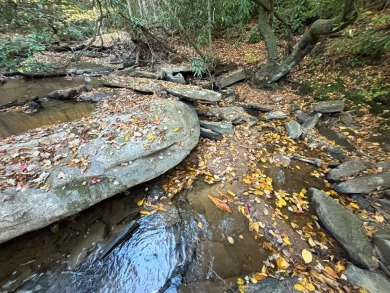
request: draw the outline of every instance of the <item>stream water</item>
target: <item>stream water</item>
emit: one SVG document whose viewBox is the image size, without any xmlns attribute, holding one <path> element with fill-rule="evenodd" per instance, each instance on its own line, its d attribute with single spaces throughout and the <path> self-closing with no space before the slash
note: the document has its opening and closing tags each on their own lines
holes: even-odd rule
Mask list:
<svg viewBox="0 0 390 293">
<path fill-rule="evenodd" d="M 220 211 L 208 198 L 208 194 L 217 194 L 221 187 L 219 183 L 210 185 L 199 179 L 188 189 L 175 196 L 173 200 L 165 199 L 161 203 L 166 211 L 161 211 L 139 218 L 140 227 L 130 239 L 119 246 L 108 256 L 102 260 L 97 259 L 101 252 L 130 221 L 138 209 L 137 202 L 148 195 L 147 188 L 161 184 L 163 178 L 157 178 L 153 182 L 149 182 L 97 204 L 85 211 L 41 230 L 28 233 L 10 241 L 0 245 L 0 292 L 165 292 L 223 292 L 235 285 L 236 279 L 261 270 L 264 261 L 269 255 L 248 229 L 248 220 L 234 207 L 232 215 Z M 56 122 L 72 120 L 87 114 L 93 109 L 85 103 L 74 103 L 54 101 L 48 101 L 44 104 L 45 110 L 28 117 L 42 124 L 51 124 Z M 44 95 L 53 90 L 63 87 L 63 82 L 74 87 L 78 81 L 71 83 L 59 80 L 57 86 L 51 87 L 58 79 L 51 79 L 47 82 L 29 83 L 22 81 L 10 81 L 6 87 L 0 88 L 1 103 L 6 102 L 5 95 L 11 100 L 24 95 Z M 11 118 L 14 113 L 0 112 L 0 137 L 15 134 L 33 128 L 33 122 L 20 116 Z M 297 191 L 310 183 L 297 180 L 286 170 L 284 177 L 287 182 L 284 188 Z M 306 221 L 297 215 L 295 221 Z M 273 172 L 269 165 L 267 174 Z M 311 186 L 316 186 L 316 182 L 310 182 Z M 308 168 L 306 175 L 311 173 Z M 31 88 L 26 92 L 26 86 Z"/>
<path fill-rule="evenodd" d="M 5 84 L 0 86 L 0 105 L 19 99 L 23 99 L 35 97 L 39 97 L 43 108 L 36 113 L 28 114 L 21 112 L 23 111 L 0 112 L 0 138 L 25 132 L 39 127 L 52 125 L 58 123 L 75 120 L 87 115 L 95 109 L 94 105 L 90 103 L 70 101 L 64 101 L 43 99 L 44 96 L 55 90 L 79 86 L 84 84 L 83 78 L 75 78 L 71 80 L 67 80 L 62 77 L 57 78 L 41 79 L 27 81 L 23 79 L 16 79 L 10 80 Z"/>
</svg>

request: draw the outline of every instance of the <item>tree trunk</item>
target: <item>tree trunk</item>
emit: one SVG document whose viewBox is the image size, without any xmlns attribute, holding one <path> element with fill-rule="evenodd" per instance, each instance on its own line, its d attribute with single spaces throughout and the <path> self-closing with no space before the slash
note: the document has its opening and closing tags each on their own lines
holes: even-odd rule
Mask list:
<svg viewBox="0 0 390 293">
<path fill-rule="evenodd" d="M 274 43 L 275 37 L 273 31 L 268 29 L 264 29 L 264 39 L 266 46 L 268 58 L 265 66 L 256 72 L 252 79 L 253 85 L 259 87 L 269 84 L 278 80 L 287 75 L 296 65 L 300 63 L 303 59 L 315 46 L 321 36 L 328 35 L 338 31 L 346 27 L 356 19 L 355 0 L 344 0 L 344 7 L 342 12 L 337 16 L 331 19 L 321 19 L 314 22 L 310 28 L 305 33 L 297 44 L 293 48 L 292 52 L 283 60 L 274 64 L 275 54 L 277 57 L 277 51 Z M 264 25 L 261 19 L 259 19 L 259 25 Z"/>
</svg>

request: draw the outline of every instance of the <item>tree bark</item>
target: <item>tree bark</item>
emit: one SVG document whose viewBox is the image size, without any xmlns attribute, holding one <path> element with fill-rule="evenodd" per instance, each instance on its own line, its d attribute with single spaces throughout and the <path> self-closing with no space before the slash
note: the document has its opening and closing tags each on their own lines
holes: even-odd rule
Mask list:
<svg viewBox="0 0 390 293">
<path fill-rule="evenodd" d="M 289 73 L 296 65 L 300 63 L 307 54 L 315 47 L 321 36 L 329 35 L 346 27 L 356 19 L 355 0 L 344 0 L 344 7 L 342 12 L 337 16 L 331 19 L 320 19 L 313 23 L 311 27 L 306 31 L 298 43 L 293 48 L 292 52 L 283 60 L 275 65 L 273 64 L 276 53 L 275 54 L 274 41 L 275 37 L 273 31 L 265 28 L 264 33 L 268 35 L 263 37 L 266 44 L 268 58 L 265 66 L 256 72 L 252 79 L 253 86 L 263 86 L 277 81 Z M 271 61 L 271 67 L 269 64 Z"/>
</svg>

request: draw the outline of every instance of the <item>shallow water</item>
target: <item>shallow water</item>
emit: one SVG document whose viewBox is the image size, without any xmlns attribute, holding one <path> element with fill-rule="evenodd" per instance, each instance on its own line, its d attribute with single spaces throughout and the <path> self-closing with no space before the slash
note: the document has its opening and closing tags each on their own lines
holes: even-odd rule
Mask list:
<svg viewBox="0 0 390 293">
<path fill-rule="evenodd" d="M 10 80 L 4 85 L 0 87 L 0 106 L 9 102 L 18 99 L 24 99 L 37 96 L 40 98 L 43 108 L 36 113 L 26 114 L 21 111 L 11 111 L 13 112 L 0 111 L 0 138 L 18 134 L 37 128 L 47 126 L 79 119 L 89 114 L 95 109 L 94 105 L 90 103 L 70 101 L 48 100 L 42 97 L 55 90 L 79 86 L 85 82 L 81 79 L 66 80 L 63 78 L 49 78 L 45 79 L 27 81 L 20 79 Z"/>
</svg>

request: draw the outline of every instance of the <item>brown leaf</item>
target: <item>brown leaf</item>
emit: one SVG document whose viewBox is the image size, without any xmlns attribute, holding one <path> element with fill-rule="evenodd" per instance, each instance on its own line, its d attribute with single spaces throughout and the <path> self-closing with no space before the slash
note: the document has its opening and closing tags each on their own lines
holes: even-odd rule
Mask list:
<svg viewBox="0 0 390 293">
<path fill-rule="evenodd" d="M 218 209 L 225 212 L 232 213 L 232 211 L 228 205 L 221 200 L 213 196 L 209 195 L 208 194 L 209 199 L 216 205 Z"/>
</svg>

